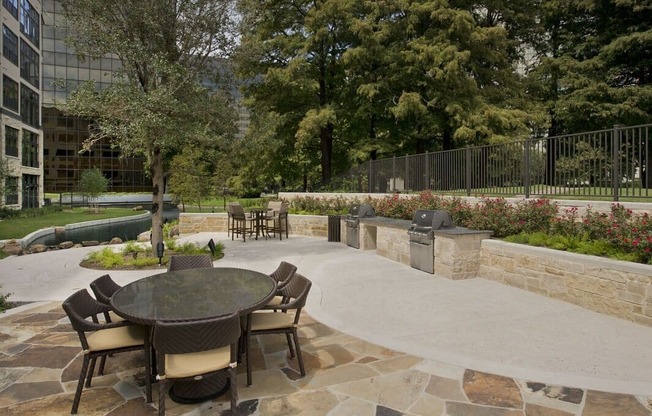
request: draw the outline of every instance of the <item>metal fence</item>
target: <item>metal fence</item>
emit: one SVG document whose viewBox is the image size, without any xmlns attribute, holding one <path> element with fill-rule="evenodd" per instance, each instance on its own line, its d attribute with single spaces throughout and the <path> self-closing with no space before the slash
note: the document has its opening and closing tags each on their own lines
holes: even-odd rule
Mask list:
<svg viewBox="0 0 652 416">
<path fill-rule="evenodd" d="M 465 196 L 496 195 L 533 197 L 552 196 L 587 196 L 618 201 L 620 197 L 635 198 L 652 198 L 652 146 L 650 135 L 652 124 L 645 125 L 624 127 L 616 126 L 612 129 L 519 141 L 370 161 L 364 164 L 353 168 L 348 172 L 333 179 L 332 188 L 344 191 L 378 193 L 431 191 Z"/>
</svg>

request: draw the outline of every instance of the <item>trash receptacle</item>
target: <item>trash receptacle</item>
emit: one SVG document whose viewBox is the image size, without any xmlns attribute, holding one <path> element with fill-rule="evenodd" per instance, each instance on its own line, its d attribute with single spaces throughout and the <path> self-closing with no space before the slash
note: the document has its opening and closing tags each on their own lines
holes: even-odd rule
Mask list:
<svg viewBox="0 0 652 416">
<path fill-rule="evenodd" d="M 341 215 L 328 215 L 328 228 L 327 232 L 328 234 L 328 242 L 341 242 L 340 229 L 340 223 Z"/>
</svg>

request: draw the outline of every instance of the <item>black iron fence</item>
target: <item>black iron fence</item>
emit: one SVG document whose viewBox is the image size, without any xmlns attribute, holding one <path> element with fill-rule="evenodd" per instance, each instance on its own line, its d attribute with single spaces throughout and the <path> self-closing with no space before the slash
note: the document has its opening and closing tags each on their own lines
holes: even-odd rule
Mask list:
<svg viewBox="0 0 652 416">
<path fill-rule="evenodd" d="M 652 198 L 652 145 L 650 135 L 652 124 L 645 125 L 624 127 L 616 126 L 611 129 L 545 138 L 535 138 L 519 141 L 370 161 L 354 168 L 345 174 L 332 179 L 332 188 L 345 191 L 377 193 L 430 191 L 469 196 L 496 195 L 533 197 L 550 196 L 585 196 L 607 198 L 617 202 L 621 197 L 636 198 Z"/>
</svg>

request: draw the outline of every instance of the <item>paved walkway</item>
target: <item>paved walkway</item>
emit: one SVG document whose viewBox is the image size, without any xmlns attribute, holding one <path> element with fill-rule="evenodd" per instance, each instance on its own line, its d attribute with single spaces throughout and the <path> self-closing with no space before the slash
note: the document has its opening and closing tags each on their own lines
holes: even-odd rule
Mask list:
<svg viewBox="0 0 652 416">
<path fill-rule="evenodd" d="M 277 339 L 270 348 L 262 344 L 256 369 L 267 376 L 255 376 L 255 386 L 241 389 L 242 406 L 250 406 L 246 414 L 329 414 L 520 415 L 652 415 L 652 329 L 585 310 L 578 307 L 481 279 L 452 281 L 427 274 L 377 256 L 322 239 L 293 236 L 286 240 L 232 241 L 223 234 L 202 233 L 187 238 L 205 244 L 211 237 L 226 244 L 226 255 L 215 266 L 239 266 L 270 273 L 282 259 L 294 263 L 314 284 L 306 310 L 310 317 L 301 330 L 310 364 L 307 378 L 298 380 Z M 12 301 L 54 301 L 41 306 L 51 313 L 24 312 L 20 319 L 0 316 L 1 368 L 5 368 L 0 387 L 0 406 L 23 412 L 31 394 L 9 394 L 19 386 L 44 374 L 36 357 L 26 353 L 40 343 L 60 347 L 61 339 L 67 339 L 68 355 L 78 350 L 77 341 L 66 337 L 65 319 L 57 305 L 70 294 L 97 277 L 100 273 L 77 266 L 89 249 L 76 249 L 0 260 L 0 292 L 12 292 Z M 38 396 L 54 397 L 69 407 L 74 383 L 61 383 L 74 353 L 60 369 L 43 376 L 64 390 Z M 118 408 L 103 405 L 88 414 L 123 414 L 125 406 L 134 406 L 137 394 L 118 391 L 126 404 Z M 211 402 L 196 408 L 177 407 L 177 414 L 212 414 L 220 402 Z M 111 272 L 111 276 L 123 285 L 153 272 Z M 84 393 L 82 403 L 97 405 L 90 395 L 103 394 L 102 386 Z M 133 374 L 122 372 L 123 382 L 111 386 L 135 385 Z M 16 363 L 36 368 L 25 374 Z M 46 338 L 38 331 L 54 332 L 60 335 Z"/>
</svg>

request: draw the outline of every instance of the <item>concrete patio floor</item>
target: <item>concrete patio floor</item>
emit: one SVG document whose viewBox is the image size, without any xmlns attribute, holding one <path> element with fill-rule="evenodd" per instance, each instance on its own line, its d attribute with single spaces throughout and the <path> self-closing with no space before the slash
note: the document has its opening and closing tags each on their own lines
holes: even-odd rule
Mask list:
<svg viewBox="0 0 652 416">
<path fill-rule="evenodd" d="M 374 255 L 321 239 L 293 236 L 286 240 L 231 241 L 225 234 L 202 233 L 184 238 L 205 244 L 210 238 L 224 242 L 226 256 L 215 263 L 216 267 L 238 266 L 270 273 L 282 259 L 293 263 L 314 283 L 300 330 L 308 376 L 298 379 L 295 360 L 288 359 L 284 337 L 262 336 L 253 351 L 254 386 L 244 386 L 244 375 L 239 378 L 240 412 L 247 415 L 530 415 L 652 415 L 652 356 L 652 329 L 584 310 L 578 307 L 480 279 L 454 282 L 427 274 Z M 102 273 L 77 266 L 90 249 L 74 249 L 0 260 L 0 292 L 10 292 L 12 301 L 42 301 L 14 309 L 0 316 L 0 413 L 5 414 L 68 414 L 79 370 L 79 343 L 59 305 L 63 299 Z M 105 376 L 94 378 L 94 387 L 83 390 L 80 415 L 156 414 L 155 406 L 144 404 L 140 358 L 137 354 L 110 358 Z M 179 405 L 168 400 L 168 415 L 228 414 L 227 396 L 197 406 Z M 155 273 L 151 271 L 117 271 L 110 274 L 120 285 Z"/>
</svg>

